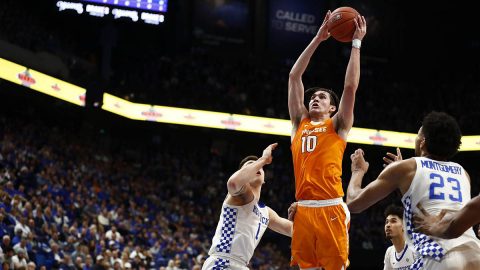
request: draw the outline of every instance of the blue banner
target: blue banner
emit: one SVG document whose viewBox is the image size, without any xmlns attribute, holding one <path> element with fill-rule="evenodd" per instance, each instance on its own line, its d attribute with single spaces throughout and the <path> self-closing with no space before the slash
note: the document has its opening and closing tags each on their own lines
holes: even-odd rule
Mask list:
<svg viewBox="0 0 480 270">
<path fill-rule="evenodd" d="M 327 11 L 325 1 L 317 0 L 305 0 L 301 1 L 283 0 L 270 0 L 269 7 L 268 43 L 269 51 L 282 56 L 298 56 L 311 40 L 317 32 Z"/>
</svg>

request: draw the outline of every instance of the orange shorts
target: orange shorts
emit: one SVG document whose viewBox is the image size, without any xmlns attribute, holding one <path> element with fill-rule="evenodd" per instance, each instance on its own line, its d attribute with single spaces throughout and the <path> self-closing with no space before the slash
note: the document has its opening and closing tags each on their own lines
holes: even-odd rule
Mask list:
<svg viewBox="0 0 480 270">
<path fill-rule="evenodd" d="M 299 202 L 294 219 L 291 250 L 292 254 L 291 261 L 291 266 L 298 265 L 301 269 L 310 268 L 321 267 L 326 270 L 338 270 L 345 269 L 349 264 L 348 256 L 349 250 L 349 242 L 348 231 L 350 224 L 350 213 L 345 203 L 340 199 L 328 200 L 336 202 L 332 205 L 326 206 L 320 206 L 326 201 L 309 201 Z"/>
</svg>

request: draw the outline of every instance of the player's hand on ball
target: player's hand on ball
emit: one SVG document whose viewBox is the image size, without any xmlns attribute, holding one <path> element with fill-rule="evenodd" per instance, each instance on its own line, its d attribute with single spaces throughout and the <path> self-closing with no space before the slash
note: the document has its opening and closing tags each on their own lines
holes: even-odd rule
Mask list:
<svg viewBox="0 0 480 270">
<path fill-rule="evenodd" d="M 353 39 L 357 39 L 362 40 L 364 37 L 367 31 L 367 25 L 364 16 L 358 15 L 355 19 L 355 23 L 356 29 L 353 36 Z"/>
<path fill-rule="evenodd" d="M 329 10 L 325 16 L 324 20 L 317 33 L 317 37 L 322 41 L 323 41 L 329 38 L 330 36 L 330 34 L 327 27 L 327 23 L 330 17 L 331 11 Z"/>
</svg>

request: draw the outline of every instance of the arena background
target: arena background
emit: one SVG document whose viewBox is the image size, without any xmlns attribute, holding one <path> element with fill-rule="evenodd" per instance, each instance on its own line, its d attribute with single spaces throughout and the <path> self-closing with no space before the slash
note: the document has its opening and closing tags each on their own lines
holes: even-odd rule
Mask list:
<svg viewBox="0 0 480 270">
<path fill-rule="evenodd" d="M 287 86 L 288 73 L 294 61 L 313 36 L 326 11 L 341 6 L 352 6 L 367 18 L 368 32 L 362 47 L 361 80 L 355 107 L 355 127 L 416 133 L 422 117 L 431 110 L 447 111 L 458 119 L 464 135 L 479 135 L 479 56 L 480 42 L 474 8 L 453 3 L 426 2 L 423 7 L 412 1 L 288 1 L 282 0 L 260 1 L 236 0 L 228 1 L 169 1 L 167 11 L 154 13 L 164 18 L 158 25 L 122 18 L 92 16 L 72 10 L 59 11 L 59 2 L 85 3 L 81 1 L 35 1 L 1 0 L 0 5 L 0 58 L 86 89 L 85 106 L 80 106 L 34 91 L 24 81 L 17 83 L 0 79 L 1 208 L 4 218 L 1 235 L 15 236 L 13 217 L 31 216 L 31 235 L 26 237 L 29 260 L 52 269 L 89 268 L 99 257 L 127 255 L 117 267 L 125 267 L 127 260 L 135 268 L 161 269 L 172 260 L 179 268 L 193 269 L 205 255 L 217 222 L 221 203 L 226 194 L 226 181 L 242 157 L 249 154 L 259 155 L 267 143 L 278 142 L 273 164 L 267 167 L 267 178 L 261 199 L 283 216 L 294 199 L 293 177 L 288 137 L 230 130 L 159 123 L 147 117 L 142 121 L 133 120 L 102 110 L 103 94 L 108 93 L 132 102 L 282 119 L 288 119 Z M 399 204 L 399 194 L 393 194 L 363 213 L 352 216 L 350 232 L 351 269 L 382 269 L 384 252 L 390 244 L 383 236 L 384 210 L 389 203 Z M 340 93 L 351 46 L 332 39 L 320 45 L 303 79 L 306 86 L 318 85 L 331 87 Z M 288 269 L 290 239 L 268 231 L 256 251 L 250 267 L 254 269 Z M 381 171 L 384 153 L 394 151 L 393 147 L 348 143 L 343 164 L 344 188 L 350 176 L 349 154 L 362 147 L 370 164 L 367 183 Z M 463 165 L 472 178 L 472 196 L 479 194 L 479 151 L 465 151 L 452 158 Z M 114 223 L 124 240 L 100 241 Z M 58 261 L 52 251 L 52 241 L 56 236 L 63 254 L 64 260 Z M 37 209 L 52 211 L 54 218 L 36 218 Z M 59 236 L 45 228 L 45 224 L 60 226 Z M 412 157 L 413 149 L 402 149 L 403 157 Z M 144 258 L 133 251 L 137 248 L 150 254 Z M 89 229 L 95 224 L 100 232 L 98 238 Z M 100 216 L 109 216 L 102 211 L 111 212 L 108 224 Z M 0 71 L 6 68 L 5 62 L 0 62 Z M 60 231 L 65 223 L 69 229 Z"/>
</svg>

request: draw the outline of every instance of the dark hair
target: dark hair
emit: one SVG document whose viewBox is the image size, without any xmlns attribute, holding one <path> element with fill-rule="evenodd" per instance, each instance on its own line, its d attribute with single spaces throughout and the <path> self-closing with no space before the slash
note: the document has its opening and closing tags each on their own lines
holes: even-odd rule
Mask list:
<svg viewBox="0 0 480 270">
<path fill-rule="evenodd" d="M 241 169 L 245 163 L 251 160 L 254 160 L 255 161 L 259 159 L 257 156 L 251 155 L 249 156 L 248 156 L 241 160 L 241 162 L 239 164 L 239 169 Z"/>
<path fill-rule="evenodd" d="M 460 128 L 456 120 L 451 116 L 443 112 L 432 111 L 423 118 L 422 125 L 422 132 L 425 138 L 425 145 L 429 154 L 440 158 L 449 159 L 457 153 L 461 143 L 461 138 L 462 136 Z"/>
<path fill-rule="evenodd" d="M 339 101 L 339 99 L 337 95 L 333 90 L 325 88 L 319 87 L 313 87 L 311 88 L 310 88 L 305 91 L 305 95 L 304 102 L 306 107 L 308 108 L 308 105 L 312 95 L 316 92 L 319 91 L 323 91 L 329 93 L 330 97 L 330 105 L 336 106 L 335 107 L 335 111 L 330 114 L 333 115 L 338 111 Z"/>
<path fill-rule="evenodd" d="M 394 205 L 396 204 L 390 204 L 386 209 L 384 213 L 386 219 L 389 215 L 393 215 L 397 216 L 403 220 L 403 214 L 404 210 L 402 206 Z"/>
</svg>

